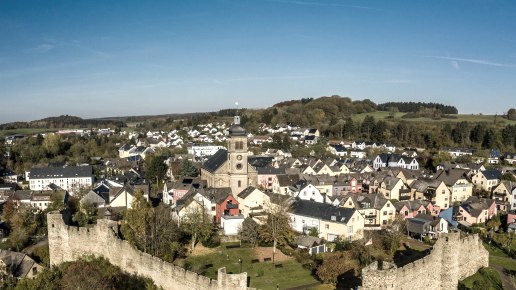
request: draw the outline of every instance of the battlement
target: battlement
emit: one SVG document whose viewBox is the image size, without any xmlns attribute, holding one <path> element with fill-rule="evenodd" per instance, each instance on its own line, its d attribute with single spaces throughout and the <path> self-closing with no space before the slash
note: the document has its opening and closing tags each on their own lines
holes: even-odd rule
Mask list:
<svg viewBox="0 0 516 290">
<path fill-rule="evenodd" d="M 96 225 L 89 227 L 77 227 L 66 225 L 62 213 L 52 212 L 47 215 L 50 262 L 53 266 L 63 262 L 76 260 L 84 255 L 102 256 L 125 271 L 152 278 L 156 285 L 166 289 L 174 290 L 185 289 L 204 289 L 211 290 L 234 289 L 252 289 L 247 287 L 247 273 L 235 274 L 227 274 L 224 268 L 219 269 L 217 281 L 184 269 L 140 251 L 131 246 L 127 241 L 120 240 L 117 236 L 115 230 L 118 223 L 107 220 L 98 220 Z"/>
<path fill-rule="evenodd" d="M 441 236 L 434 246 L 430 254 L 420 259 L 399 268 L 390 263 L 383 263 L 382 269 L 379 269 L 379 264 L 375 262 L 366 267 L 362 271 L 362 290 L 383 289 L 456 289 L 458 285 L 458 281 L 472 275 L 482 267 L 488 267 L 488 252 L 483 246 L 481 241 L 476 234 L 464 238 L 460 238 L 460 233 L 450 233 Z"/>
</svg>

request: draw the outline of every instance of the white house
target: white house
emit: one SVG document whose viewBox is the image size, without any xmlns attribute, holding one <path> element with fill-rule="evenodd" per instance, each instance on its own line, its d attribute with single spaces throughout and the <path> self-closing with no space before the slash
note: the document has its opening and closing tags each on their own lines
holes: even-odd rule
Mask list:
<svg viewBox="0 0 516 290">
<path fill-rule="evenodd" d="M 66 167 L 56 167 L 32 168 L 31 171 L 26 174 L 27 178 L 31 190 L 45 190 L 49 185 L 54 184 L 61 188 L 70 192 L 75 191 L 93 186 L 94 179 L 92 166 L 68 166 Z"/>
<path fill-rule="evenodd" d="M 323 203 L 325 202 L 325 198 L 317 188 L 313 185 L 309 183 L 301 189 L 298 194 L 297 197 L 303 200 L 312 200 L 316 202 Z"/>
<path fill-rule="evenodd" d="M 223 146 L 207 145 L 190 145 L 192 146 L 188 146 L 188 154 L 197 157 L 208 157 L 213 155 L 220 149 L 227 149 Z"/>
</svg>

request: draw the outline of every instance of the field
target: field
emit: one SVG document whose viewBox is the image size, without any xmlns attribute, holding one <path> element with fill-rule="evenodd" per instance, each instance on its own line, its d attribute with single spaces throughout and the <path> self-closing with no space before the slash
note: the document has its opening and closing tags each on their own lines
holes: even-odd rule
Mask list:
<svg viewBox="0 0 516 290">
<path fill-rule="evenodd" d="M 22 129 L 2 130 L 0 130 L 0 137 L 5 137 L 11 135 L 18 134 L 22 134 L 27 136 L 40 133 L 55 132 L 59 131 L 60 130 L 65 130 L 63 129 L 57 129 L 37 128 L 22 128 Z"/>
<path fill-rule="evenodd" d="M 307 285 L 314 285 L 307 288 L 306 286 L 301 289 L 314 289 L 320 282 L 314 278 L 308 270 L 303 268 L 295 259 L 278 254 L 280 260 L 274 264 L 271 262 L 264 262 L 264 258 L 272 258 L 272 256 L 261 251 L 259 252 L 254 249 L 245 247 L 239 248 L 225 248 L 229 244 L 225 244 L 214 249 L 210 249 L 199 255 L 193 255 L 180 262 L 185 266 L 193 271 L 216 280 L 216 273 L 218 268 L 225 267 L 228 273 L 234 273 L 247 272 L 249 279 L 249 286 L 261 289 L 285 289 Z"/>
<path fill-rule="evenodd" d="M 368 115 L 373 116 L 377 120 L 394 120 L 398 121 L 400 120 L 412 122 L 435 122 L 439 123 L 448 122 L 460 122 L 464 121 L 471 122 L 479 122 L 494 123 L 496 117 L 496 122 L 500 124 L 516 124 L 516 121 L 510 120 L 505 119 L 500 116 L 490 115 L 464 114 L 450 115 L 454 118 L 441 118 L 437 120 L 430 118 L 408 118 L 402 119 L 401 117 L 407 113 L 398 112 L 394 114 L 386 111 L 375 111 L 377 112 L 358 114 L 353 116 L 353 121 L 361 121 Z"/>
</svg>

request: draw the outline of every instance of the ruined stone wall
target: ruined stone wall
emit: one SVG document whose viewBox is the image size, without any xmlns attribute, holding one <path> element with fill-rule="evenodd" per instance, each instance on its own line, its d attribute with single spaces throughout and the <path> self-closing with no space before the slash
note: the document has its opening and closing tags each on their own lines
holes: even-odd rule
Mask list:
<svg viewBox="0 0 516 290">
<path fill-rule="evenodd" d="M 103 256 L 113 264 L 128 272 L 151 278 L 156 284 L 166 290 L 195 289 L 219 290 L 226 289 L 247 289 L 247 273 L 235 274 L 226 274 L 225 268 L 218 269 L 218 279 L 214 280 L 166 262 L 133 248 L 127 241 L 122 241 L 116 236 L 115 231 L 117 225 L 114 221 L 99 220 L 95 226 L 90 228 L 69 226 L 64 223 L 62 214 L 50 212 L 47 216 L 50 259 L 51 265 L 57 265 L 63 262 L 76 260 L 84 255 Z"/>
<path fill-rule="evenodd" d="M 370 290 L 377 289 L 392 290 L 397 289 L 401 290 L 416 289 L 457 289 L 458 283 L 461 280 L 476 273 L 480 267 L 488 267 L 488 252 L 483 246 L 481 241 L 476 234 L 462 239 L 460 237 L 460 233 L 450 233 L 441 236 L 434 246 L 430 254 L 418 260 L 399 268 L 392 264 L 384 262 L 383 269 L 378 269 L 377 261 L 362 270 L 362 285 L 361 290 Z"/>
</svg>

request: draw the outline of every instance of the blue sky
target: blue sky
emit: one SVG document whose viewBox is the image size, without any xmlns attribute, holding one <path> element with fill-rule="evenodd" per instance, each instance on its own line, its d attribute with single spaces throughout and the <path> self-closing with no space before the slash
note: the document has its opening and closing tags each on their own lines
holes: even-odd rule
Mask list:
<svg viewBox="0 0 516 290">
<path fill-rule="evenodd" d="M 457 106 L 461 113 L 501 114 L 516 104 L 516 2 L 509 0 L 398 1 L 278 0 L 149 1 L 0 1 L 0 123 L 35 119 L 63 114 L 77 115 L 84 118 L 95 117 L 210 111 L 232 107 L 237 100 L 241 107 L 254 108 L 268 107 L 279 101 L 336 94 L 357 100 L 368 98 L 377 103 L 389 101 L 416 101 L 439 102 Z"/>
</svg>

